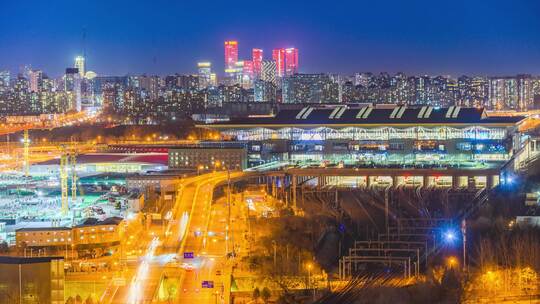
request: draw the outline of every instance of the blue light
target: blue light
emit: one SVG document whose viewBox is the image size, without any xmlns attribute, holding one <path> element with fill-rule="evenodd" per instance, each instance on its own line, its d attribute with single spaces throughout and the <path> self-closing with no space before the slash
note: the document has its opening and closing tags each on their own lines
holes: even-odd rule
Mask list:
<svg viewBox="0 0 540 304">
<path fill-rule="evenodd" d="M 452 244 L 456 242 L 458 239 L 458 235 L 455 230 L 451 229 L 448 229 L 444 231 L 443 236 L 443 241 L 448 244 Z"/>
</svg>

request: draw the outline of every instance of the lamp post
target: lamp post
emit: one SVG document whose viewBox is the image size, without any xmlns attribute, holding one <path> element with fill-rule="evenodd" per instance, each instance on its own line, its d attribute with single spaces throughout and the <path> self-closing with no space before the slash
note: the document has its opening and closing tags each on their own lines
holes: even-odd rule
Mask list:
<svg viewBox="0 0 540 304">
<path fill-rule="evenodd" d="M 465 271 L 467 270 L 466 251 L 466 221 L 464 218 L 461 223 L 462 242 L 462 246 L 463 262 L 463 271 Z"/>
<path fill-rule="evenodd" d="M 203 170 L 204 169 L 203 165 L 198 165 L 197 168 L 197 175 L 200 175 L 200 170 Z"/>
<path fill-rule="evenodd" d="M 314 300 L 315 297 L 315 291 L 313 287 L 312 289 L 311 278 L 311 270 L 313 266 L 311 263 L 309 263 L 307 264 L 308 274 L 308 290 L 309 288 L 312 292 L 312 296 Z"/>
</svg>

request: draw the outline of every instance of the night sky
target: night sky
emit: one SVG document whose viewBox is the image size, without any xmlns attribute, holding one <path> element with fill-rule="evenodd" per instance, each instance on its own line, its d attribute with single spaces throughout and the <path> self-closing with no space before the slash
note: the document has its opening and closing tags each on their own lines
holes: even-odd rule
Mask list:
<svg viewBox="0 0 540 304">
<path fill-rule="evenodd" d="M 59 76 L 65 67 L 73 65 L 73 58 L 82 51 L 82 31 L 86 28 L 87 67 L 101 75 L 195 73 L 198 60 L 210 60 L 219 74 L 223 72 L 223 40 L 238 39 L 241 58 L 249 58 L 253 47 L 264 48 L 266 58 L 270 58 L 272 48 L 293 46 L 299 48 L 300 72 L 333 72 L 347 74 L 365 71 L 394 73 L 400 71 L 410 74 L 477 75 L 499 75 L 523 73 L 540 74 L 540 0 L 438 1 L 434 0 L 332 1 L 287 1 L 241 0 L 231 1 L 129 0 L 50 0 L 0 0 L 0 68 L 18 72 L 21 65 L 28 64 L 37 69 L 42 69 L 52 76 Z"/>
</svg>

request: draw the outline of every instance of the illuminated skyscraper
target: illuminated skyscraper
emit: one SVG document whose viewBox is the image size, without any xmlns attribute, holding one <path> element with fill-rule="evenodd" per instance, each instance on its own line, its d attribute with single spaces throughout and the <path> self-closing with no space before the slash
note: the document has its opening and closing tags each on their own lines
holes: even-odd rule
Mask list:
<svg viewBox="0 0 540 304">
<path fill-rule="evenodd" d="M 274 49 L 272 52 L 272 57 L 273 59 L 276 63 L 276 68 L 277 76 L 279 77 L 283 77 L 285 73 L 285 49 L 281 48 L 279 49 Z"/>
<path fill-rule="evenodd" d="M 285 50 L 285 74 L 288 76 L 298 73 L 298 49 L 296 48 L 288 48 L 286 49 Z"/>
<path fill-rule="evenodd" d="M 234 74 L 236 71 L 236 64 L 238 61 L 238 42 L 236 41 L 225 41 L 225 73 L 229 75 Z"/>
<path fill-rule="evenodd" d="M 211 63 L 209 62 L 199 62 L 198 65 L 199 89 L 203 89 L 211 85 Z"/>
<path fill-rule="evenodd" d="M 74 67 L 78 69 L 79 73 L 81 79 L 85 77 L 86 70 L 85 59 L 83 56 L 77 56 L 75 59 L 75 63 Z"/>
<path fill-rule="evenodd" d="M 253 73 L 255 78 L 260 78 L 262 70 L 263 53 L 263 49 L 256 49 L 256 48 L 252 50 L 252 51 Z"/>
</svg>

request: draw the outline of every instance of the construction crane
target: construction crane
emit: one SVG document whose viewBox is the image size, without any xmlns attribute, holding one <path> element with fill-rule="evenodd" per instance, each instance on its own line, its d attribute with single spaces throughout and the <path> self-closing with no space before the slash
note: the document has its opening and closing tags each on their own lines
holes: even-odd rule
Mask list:
<svg viewBox="0 0 540 304">
<path fill-rule="evenodd" d="M 76 151 L 74 150 L 70 153 L 71 173 L 71 198 L 72 206 L 77 200 L 77 185 L 78 179 L 76 169 Z"/>
<path fill-rule="evenodd" d="M 61 147 L 60 168 L 60 175 L 61 197 L 61 207 L 62 215 L 65 216 L 67 215 L 69 210 L 68 193 L 68 155 L 64 146 Z"/>
<path fill-rule="evenodd" d="M 29 134 L 28 129 L 25 129 L 23 135 L 23 168 L 24 176 L 27 177 L 29 176 L 29 144 L 30 146 Z"/>
</svg>

